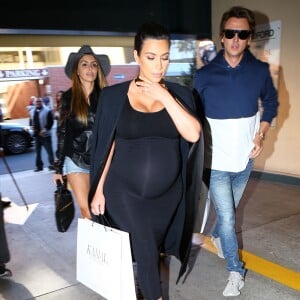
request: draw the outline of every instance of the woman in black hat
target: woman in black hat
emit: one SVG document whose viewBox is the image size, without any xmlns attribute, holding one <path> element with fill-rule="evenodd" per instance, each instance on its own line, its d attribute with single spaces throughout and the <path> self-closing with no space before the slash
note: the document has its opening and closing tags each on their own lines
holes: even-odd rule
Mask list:
<svg viewBox="0 0 300 300">
<path fill-rule="evenodd" d="M 166 29 L 159 24 L 147 23 L 142 25 L 135 37 L 134 56 L 139 66 L 139 75 L 136 79 L 105 88 L 101 95 L 94 126 L 91 162 L 91 188 L 89 198 L 93 215 L 106 214 L 115 226 L 130 233 L 134 260 L 137 264 L 137 277 L 144 299 L 151 300 L 162 299 L 159 270 L 159 261 L 160 253 L 172 254 L 181 260 L 182 266 L 179 276 L 184 273 L 191 243 L 194 218 L 195 198 L 199 199 L 199 191 L 188 192 L 188 188 L 195 185 L 191 182 L 187 182 L 187 176 L 199 186 L 202 180 L 195 175 L 203 174 L 199 163 L 190 163 L 198 171 L 189 177 L 188 159 L 191 145 L 197 145 L 200 137 L 201 126 L 196 115 L 195 102 L 191 90 L 181 85 L 163 80 L 170 61 L 170 37 Z M 193 199 L 187 195 L 192 195 Z"/>
<path fill-rule="evenodd" d="M 59 179 L 63 184 L 63 175 L 66 175 L 67 180 L 70 185 L 78 204 L 83 218 L 91 218 L 90 212 L 88 206 L 89 177 L 90 161 L 91 138 L 95 115 L 101 90 L 107 85 L 106 77 L 110 70 L 110 63 L 107 55 L 96 55 L 89 45 L 83 45 L 78 52 L 70 54 L 65 68 L 65 73 L 71 80 L 71 88 L 63 93 L 59 110 L 59 118 L 57 131 L 58 143 L 56 155 L 57 159 L 55 166 L 56 173 L 53 178 L 55 182 Z"/>
</svg>

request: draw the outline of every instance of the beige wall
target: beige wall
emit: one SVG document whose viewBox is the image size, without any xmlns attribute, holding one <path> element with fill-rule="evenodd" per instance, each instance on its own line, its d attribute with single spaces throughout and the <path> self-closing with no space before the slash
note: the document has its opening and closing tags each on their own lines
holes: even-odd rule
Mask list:
<svg viewBox="0 0 300 300">
<path fill-rule="evenodd" d="M 249 1 L 243 0 L 238 1 L 228 0 L 212 0 L 212 25 L 213 39 L 216 43 L 219 50 L 220 46 L 218 35 L 219 25 L 220 19 L 224 11 L 235 5 L 244 6 L 258 13 L 257 15 L 266 15 L 270 21 L 274 21 L 281 20 L 282 24 L 280 58 L 280 73 L 278 91 L 280 105 L 275 128 L 270 129 L 264 144 L 264 152 L 255 160 L 255 169 L 261 171 L 293 176 L 300 177 L 300 75 L 300 35 L 299 31 L 300 25 L 300 1 L 296 0 L 289 0 L 285 1 L 279 0 L 253 0 Z"/>
</svg>

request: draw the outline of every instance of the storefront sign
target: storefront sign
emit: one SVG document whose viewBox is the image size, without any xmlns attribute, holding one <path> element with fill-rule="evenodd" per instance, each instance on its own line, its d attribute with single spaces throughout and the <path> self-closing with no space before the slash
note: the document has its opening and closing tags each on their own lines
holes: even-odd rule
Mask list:
<svg viewBox="0 0 300 300">
<path fill-rule="evenodd" d="M 0 70 L 0 81 L 15 80 L 21 80 L 28 79 L 26 80 L 33 79 L 39 79 L 48 76 L 48 69 L 21 69 L 19 70 Z"/>
<path fill-rule="evenodd" d="M 281 33 L 282 25 L 280 20 L 276 20 L 269 23 L 257 25 L 255 31 L 255 35 L 250 48 L 253 54 L 259 59 L 268 63 L 269 63 L 271 75 L 274 83 L 275 87 L 278 88 L 280 68 L 280 55 Z M 271 124 L 271 128 L 276 126 L 276 118 L 274 118 Z M 262 112 L 262 108 L 260 105 L 260 109 Z"/>
</svg>

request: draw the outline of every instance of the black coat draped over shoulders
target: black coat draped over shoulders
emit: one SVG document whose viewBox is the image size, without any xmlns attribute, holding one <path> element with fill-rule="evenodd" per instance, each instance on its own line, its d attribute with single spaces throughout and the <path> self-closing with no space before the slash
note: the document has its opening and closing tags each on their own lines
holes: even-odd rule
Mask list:
<svg viewBox="0 0 300 300">
<path fill-rule="evenodd" d="M 190 252 L 192 235 L 198 202 L 200 198 L 200 189 L 202 180 L 203 164 L 203 140 L 202 135 L 200 139 L 197 143 L 192 144 L 181 138 L 180 145 L 182 160 L 182 176 L 185 192 L 176 211 L 175 215 L 166 236 L 164 244 L 164 252 L 170 255 L 177 257 L 182 263 L 178 279 L 183 275 L 186 269 L 188 257 Z M 115 136 L 115 130 L 122 110 L 127 97 L 130 81 L 127 81 L 122 83 L 107 87 L 102 90 L 96 115 L 93 132 L 90 175 L 90 183 L 89 202 L 90 204 L 95 193 L 100 179 Z M 191 89 L 172 82 L 165 82 L 165 84 L 171 94 L 189 111 L 197 118 L 196 111 L 195 102 Z"/>
</svg>

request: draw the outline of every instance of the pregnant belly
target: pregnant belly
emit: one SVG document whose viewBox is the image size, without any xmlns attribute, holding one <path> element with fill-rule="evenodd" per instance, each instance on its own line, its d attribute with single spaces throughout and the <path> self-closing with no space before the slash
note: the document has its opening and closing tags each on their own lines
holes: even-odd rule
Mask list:
<svg viewBox="0 0 300 300">
<path fill-rule="evenodd" d="M 113 180 L 121 180 L 123 184 L 125 184 L 129 191 L 134 193 L 143 197 L 156 197 L 167 192 L 177 179 L 180 172 L 181 161 L 180 157 L 179 144 L 178 140 L 174 139 L 152 138 L 146 138 L 148 139 L 130 140 L 118 140 L 116 144 L 115 152 L 111 167 L 111 175 Z"/>
</svg>

